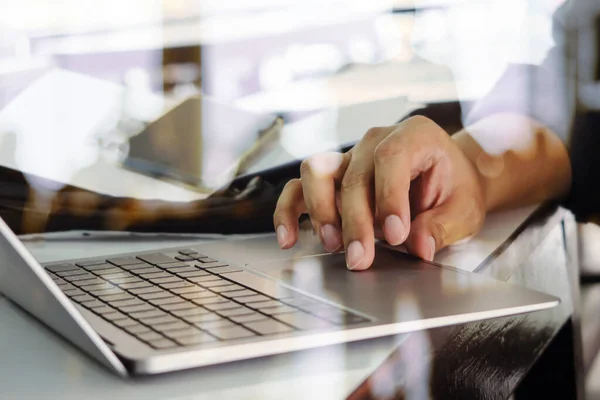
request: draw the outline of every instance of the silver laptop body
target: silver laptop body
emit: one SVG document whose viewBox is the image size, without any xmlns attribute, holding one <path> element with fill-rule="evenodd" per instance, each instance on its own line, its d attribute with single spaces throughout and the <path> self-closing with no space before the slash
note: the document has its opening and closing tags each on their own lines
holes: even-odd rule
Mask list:
<svg viewBox="0 0 600 400">
<path fill-rule="evenodd" d="M 273 234 L 244 240 L 217 241 L 183 249 L 158 249 L 154 251 L 40 265 L 0 218 L 0 292 L 94 358 L 121 375 L 154 374 L 424 329 L 551 308 L 560 302 L 555 297 L 479 275 L 425 262 L 378 245 L 374 266 L 365 272 L 349 272 L 346 267 L 343 254 L 324 254 L 315 237 L 306 237 L 293 250 L 279 251 Z"/>
</svg>

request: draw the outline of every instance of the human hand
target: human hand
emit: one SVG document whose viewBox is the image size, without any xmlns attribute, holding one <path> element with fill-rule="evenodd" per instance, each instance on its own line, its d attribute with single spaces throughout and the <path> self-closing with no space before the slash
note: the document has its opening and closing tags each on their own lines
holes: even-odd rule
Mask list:
<svg viewBox="0 0 600 400">
<path fill-rule="evenodd" d="M 483 223 L 486 211 L 482 179 L 474 166 L 454 140 L 434 122 L 424 117 L 412 117 L 394 126 L 370 129 L 355 147 L 346 153 L 326 153 L 313 156 L 301 163 L 301 178 L 289 181 L 281 194 L 274 214 L 274 223 L 281 248 L 291 248 L 298 239 L 298 219 L 302 213 L 307 213 L 326 250 L 332 252 L 345 248 L 348 268 L 352 270 L 365 270 L 373 263 L 375 238 L 385 239 L 391 245 L 405 244 L 409 252 L 426 260 L 432 260 L 436 251 L 477 232 Z"/>
</svg>

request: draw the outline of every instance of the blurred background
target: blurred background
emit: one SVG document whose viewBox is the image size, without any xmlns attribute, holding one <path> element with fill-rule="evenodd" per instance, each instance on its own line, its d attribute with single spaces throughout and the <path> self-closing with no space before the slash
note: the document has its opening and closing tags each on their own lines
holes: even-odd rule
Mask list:
<svg viewBox="0 0 600 400">
<path fill-rule="evenodd" d="M 461 101 L 465 105 L 482 96 L 492 87 L 510 63 L 540 63 L 552 44 L 552 13 L 564 0 L 201 0 L 18 0 L 0 0 L 0 165 L 100 191 L 140 197 L 157 197 L 155 185 L 140 191 L 141 184 L 108 187 L 98 173 L 98 163 L 121 165 L 131 152 L 129 140 L 189 98 L 200 95 L 245 115 L 255 115 L 258 122 L 277 115 L 284 116 L 287 125 L 279 139 L 278 155 L 264 158 L 253 167 L 257 170 L 356 140 L 370 127 L 391 124 L 423 105 Z M 256 141 L 258 123 L 245 133 L 204 132 L 204 153 L 191 152 L 189 144 L 178 150 L 161 166 L 173 169 L 173 158 L 201 157 L 204 185 L 215 189 L 231 176 L 212 179 L 217 172 L 225 169 Z M 157 196 L 185 200 L 196 195 L 176 190 L 173 195 L 163 193 Z M 213 128 L 238 119 L 231 114 L 210 123 Z M 136 171 L 146 173 L 150 167 L 137 164 Z M 93 180 L 85 171 L 94 169 Z M 189 143 L 189 136 L 177 132 Z M 57 148 L 49 156 L 47 148 Z"/>
</svg>

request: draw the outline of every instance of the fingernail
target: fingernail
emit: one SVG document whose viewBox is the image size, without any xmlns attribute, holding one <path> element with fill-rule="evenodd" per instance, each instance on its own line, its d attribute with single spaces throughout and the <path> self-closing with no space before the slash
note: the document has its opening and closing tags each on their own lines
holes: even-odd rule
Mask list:
<svg viewBox="0 0 600 400">
<path fill-rule="evenodd" d="M 433 261 L 435 254 L 436 247 L 436 243 L 434 238 L 430 236 L 428 239 L 428 241 L 430 249 L 430 254 L 427 260 L 429 261 Z"/>
<path fill-rule="evenodd" d="M 341 245 L 341 235 L 338 229 L 332 225 L 328 224 L 321 227 L 321 235 L 323 243 L 325 250 L 329 252 L 333 252 L 339 249 Z"/>
<path fill-rule="evenodd" d="M 358 241 L 351 242 L 346 251 L 346 255 L 347 265 L 348 269 L 353 270 L 357 268 L 360 265 L 364 258 L 365 253 L 363 245 Z"/>
<path fill-rule="evenodd" d="M 387 216 L 384 222 L 384 233 L 387 240 L 389 244 L 394 245 L 398 245 L 402 243 L 405 239 L 406 233 L 406 229 L 401 219 L 396 215 L 392 215 Z"/>
<path fill-rule="evenodd" d="M 279 225 L 276 230 L 278 243 L 280 247 L 284 247 L 287 243 L 288 239 L 288 232 L 287 228 L 283 225 Z"/>
</svg>

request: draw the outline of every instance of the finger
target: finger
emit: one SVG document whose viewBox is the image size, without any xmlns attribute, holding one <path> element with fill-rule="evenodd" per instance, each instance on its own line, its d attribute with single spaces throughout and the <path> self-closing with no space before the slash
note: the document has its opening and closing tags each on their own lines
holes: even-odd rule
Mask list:
<svg viewBox="0 0 600 400">
<path fill-rule="evenodd" d="M 409 252 L 425 260 L 432 261 L 436 252 L 459 240 L 475 234 L 480 228 L 483 222 L 484 216 L 482 209 L 475 199 L 464 198 L 459 195 L 454 195 L 441 205 L 418 215 L 413 221 L 410 233 L 405 243 Z"/>
<path fill-rule="evenodd" d="M 298 239 L 299 224 L 298 221 L 300 215 L 306 212 L 306 208 L 303 196 L 302 182 L 298 179 L 291 179 L 285 186 L 278 200 L 273 218 L 278 242 L 281 248 L 286 249 L 292 247 Z"/>
<path fill-rule="evenodd" d="M 373 197 L 373 174 L 374 170 L 373 159 L 373 152 L 377 145 L 392 129 L 376 128 L 368 132 L 354 149 L 350 162 L 341 183 L 341 200 L 342 216 L 343 238 L 346 251 L 346 260 L 348 268 L 352 270 L 365 270 L 372 264 L 374 258 Z"/>
<path fill-rule="evenodd" d="M 431 121 L 423 118 L 412 118 L 398 125 L 395 131 L 384 139 L 377 147 L 374 154 L 376 205 L 378 212 L 378 217 L 382 226 L 386 240 L 393 245 L 399 245 L 405 241 L 410 231 L 411 219 L 411 181 L 423 174 L 430 174 L 432 167 L 437 165 L 439 160 L 442 156 L 442 136 L 446 134 Z M 440 192 L 427 187 L 423 190 L 419 189 L 418 200 L 422 200 L 422 192 L 435 195 Z M 427 184 L 432 181 L 428 179 L 420 180 Z"/>
<path fill-rule="evenodd" d="M 312 156 L 303 162 L 300 169 L 304 198 L 308 213 L 315 229 L 319 233 L 325 249 L 330 252 L 335 252 L 342 247 L 341 227 L 340 218 L 336 204 L 336 182 L 339 183 L 346 169 L 351 155 L 331 152 Z"/>
</svg>

